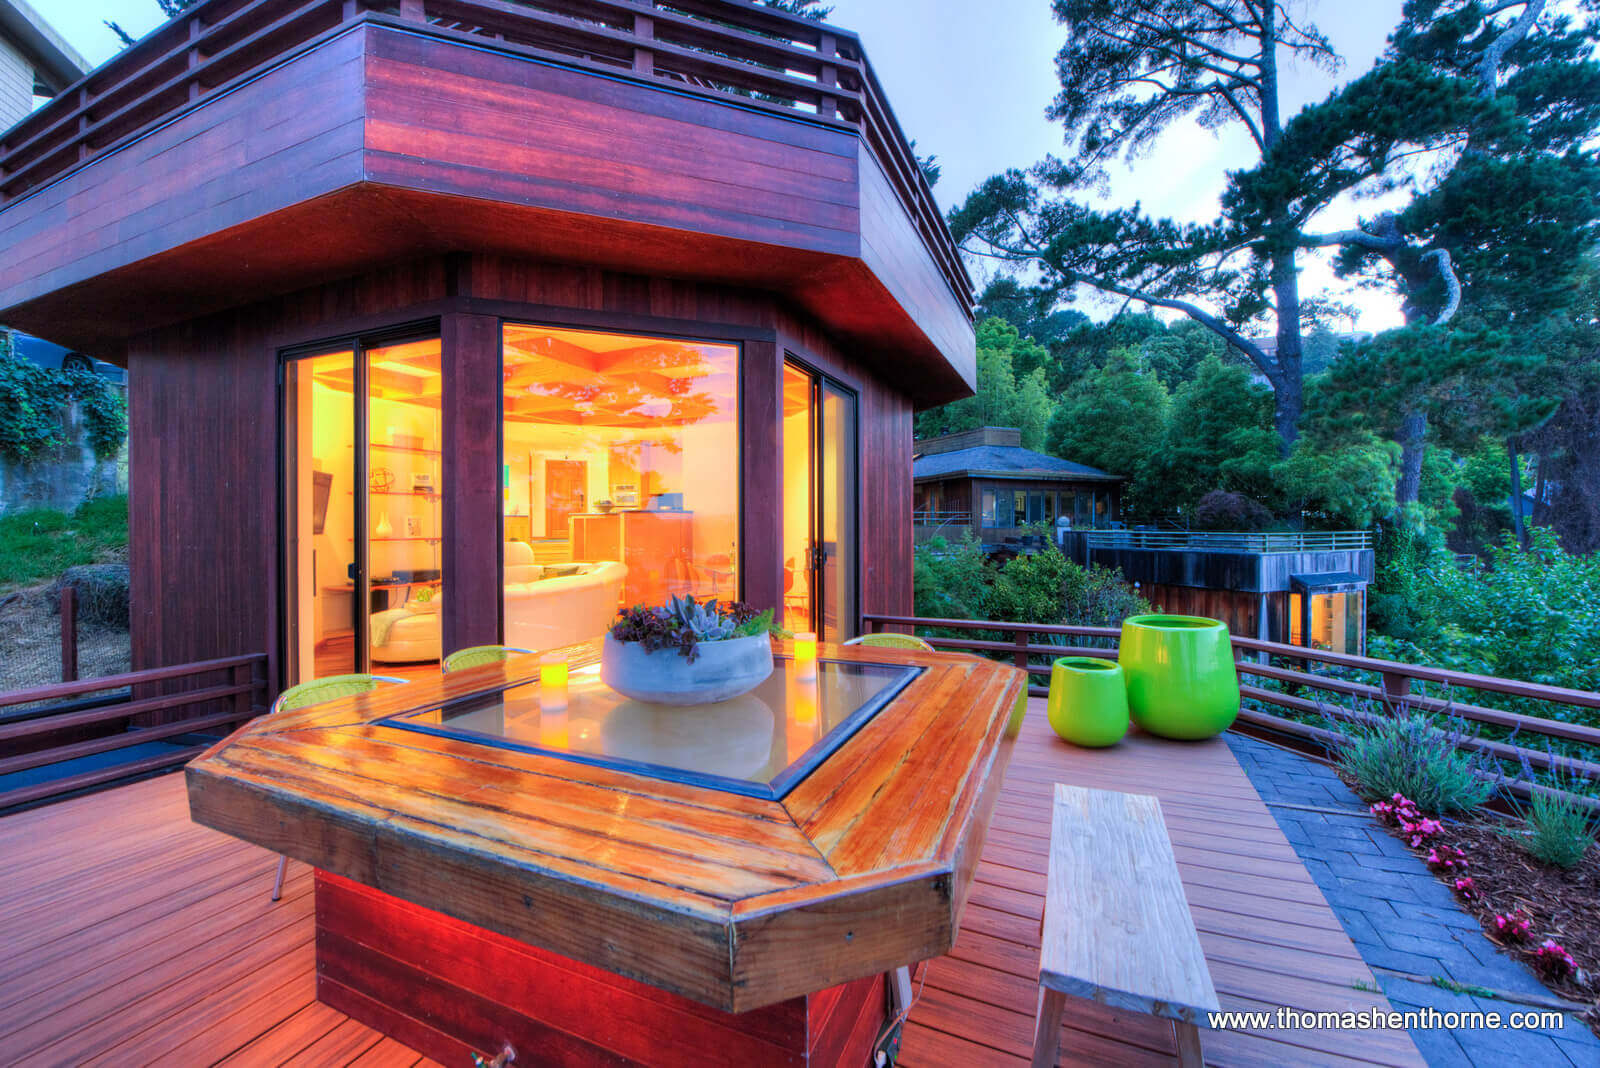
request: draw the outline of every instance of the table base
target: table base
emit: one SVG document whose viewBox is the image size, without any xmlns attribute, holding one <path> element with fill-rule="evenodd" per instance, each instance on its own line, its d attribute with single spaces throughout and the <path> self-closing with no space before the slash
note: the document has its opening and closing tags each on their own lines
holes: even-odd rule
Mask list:
<svg viewBox="0 0 1600 1068">
<path fill-rule="evenodd" d="M 445 1065 L 466 1065 L 475 1051 L 493 1058 L 507 1043 L 516 1050 L 518 1064 L 558 1065 L 635 1064 L 656 1066 L 865 1065 L 887 1016 L 886 984 L 880 975 L 745 1013 L 731 1014 L 482 929 L 320 870 L 315 873 L 317 996 L 321 1001 Z"/>
</svg>

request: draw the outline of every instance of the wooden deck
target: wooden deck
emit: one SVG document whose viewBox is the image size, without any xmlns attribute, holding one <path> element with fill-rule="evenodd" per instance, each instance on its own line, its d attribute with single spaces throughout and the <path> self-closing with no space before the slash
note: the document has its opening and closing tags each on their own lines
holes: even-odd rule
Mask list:
<svg viewBox="0 0 1600 1068">
<path fill-rule="evenodd" d="M 310 871 L 292 863 L 281 903 L 268 901 L 274 856 L 189 823 L 181 777 L 166 777 L 0 819 L 0 1063 L 60 1064 L 415 1065 L 430 1062 L 314 1001 Z M 955 952 L 918 971 L 927 979 L 907 1029 L 901 1063 L 913 1065 L 989 1065 L 1024 1061 L 1031 1038 L 1051 788 L 1057 781 L 1159 795 L 1222 1007 L 1330 1009 L 1384 1004 L 1382 997 L 1355 988 L 1372 977 L 1223 742 L 1183 746 L 1136 737 L 1111 752 L 1078 751 L 1053 739 L 1036 700 L 1019 741 Z M 1422 1063 L 1404 1032 L 1208 1033 L 1207 1060 L 1214 1064 Z M 1062 1063 L 1135 1065 L 1171 1063 L 1170 1030 L 1157 1021 L 1073 1002 L 1062 1039 Z"/>
</svg>

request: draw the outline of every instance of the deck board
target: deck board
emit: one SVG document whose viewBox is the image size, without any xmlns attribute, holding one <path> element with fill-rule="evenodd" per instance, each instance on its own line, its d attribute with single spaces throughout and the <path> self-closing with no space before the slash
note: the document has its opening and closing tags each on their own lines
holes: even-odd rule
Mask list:
<svg viewBox="0 0 1600 1068">
<path fill-rule="evenodd" d="M 274 855 L 189 823 L 181 776 L 167 776 L 0 819 L 0 941 L 10 952 L 0 962 L 0 1063 L 89 1064 L 361 1065 L 365 1068 L 431 1065 L 415 1053 L 313 1000 L 311 873 L 292 862 L 281 903 L 268 902 Z M 955 950 L 918 971 L 922 992 L 904 1032 L 903 1065 L 996 1065 L 1025 1063 L 1031 1039 L 1051 792 L 1056 781 L 1160 796 L 1185 887 L 1223 1008 L 1286 1004 L 1305 1010 L 1381 1005 L 1383 999 L 1353 987 L 1373 978 L 1224 744 L 1167 744 L 1137 735 L 1113 751 L 1079 751 L 1054 740 L 1035 701 L 1015 750 Z M 1207 1057 L 1213 1065 L 1421 1063 L 1405 1033 L 1308 1032 L 1285 1034 L 1207 1033 Z M 1171 1034 L 1162 1022 L 1088 1003 L 1068 1002 L 1061 1063 L 1127 1066 L 1171 1064 Z"/>
<path fill-rule="evenodd" d="M 1058 741 L 1044 722 L 1042 702 L 1034 700 L 1019 738 L 953 953 L 925 967 L 926 985 L 904 1032 L 902 1065 L 1026 1064 L 1031 1047 L 1053 786 L 1058 783 L 1157 795 L 1160 800 L 1186 892 L 1223 1010 L 1285 1005 L 1306 1011 L 1386 1006 L 1382 995 L 1356 989 L 1358 981 L 1377 989 L 1372 975 L 1223 741 L 1173 744 L 1136 733 L 1113 750 L 1083 750 Z M 1208 1065 L 1354 1064 L 1421 1064 L 1421 1059 L 1405 1032 L 1203 1032 Z M 1161 1021 L 1069 999 L 1060 1049 L 1062 1064 L 1171 1064 L 1171 1030 Z"/>
</svg>

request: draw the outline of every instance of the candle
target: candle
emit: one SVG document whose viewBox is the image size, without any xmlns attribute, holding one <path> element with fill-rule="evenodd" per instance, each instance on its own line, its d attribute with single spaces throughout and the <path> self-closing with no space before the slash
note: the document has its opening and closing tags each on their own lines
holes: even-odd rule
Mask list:
<svg viewBox="0 0 1600 1068">
<path fill-rule="evenodd" d="M 817 672 L 817 638 L 814 632 L 804 632 L 796 634 L 794 642 L 794 658 L 796 666 L 796 677 L 803 680 L 815 679 Z"/>
<path fill-rule="evenodd" d="M 569 671 L 566 659 L 558 654 L 551 654 L 543 657 L 540 662 L 540 701 L 541 709 L 547 711 L 565 711 L 568 706 L 568 689 Z"/>
</svg>

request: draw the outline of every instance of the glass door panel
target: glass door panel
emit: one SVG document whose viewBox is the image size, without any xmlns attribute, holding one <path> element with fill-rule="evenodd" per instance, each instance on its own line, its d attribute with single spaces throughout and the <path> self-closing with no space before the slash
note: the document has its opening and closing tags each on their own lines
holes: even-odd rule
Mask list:
<svg viewBox="0 0 1600 1068">
<path fill-rule="evenodd" d="M 368 430 L 366 494 L 368 659 L 377 672 L 391 672 L 396 665 L 436 665 L 440 658 L 443 593 L 441 489 L 443 470 L 441 345 L 438 337 L 366 349 L 367 418 Z"/>
<path fill-rule="evenodd" d="M 857 555 L 856 518 L 857 485 L 855 402 L 852 396 L 826 382 L 821 383 L 821 473 L 822 617 L 820 636 L 824 641 L 842 642 L 854 636 L 857 625 L 856 596 Z"/>
<path fill-rule="evenodd" d="M 824 641 L 841 642 L 854 636 L 857 626 L 857 496 L 856 416 L 854 396 L 798 364 L 785 363 L 783 385 L 784 514 L 783 518 L 784 624 L 789 630 L 817 632 Z"/>
<path fill-rule="evenodd" d="M 815 433 L 817 420 L 812 376 L 794 365 L 785 363 L 783 382 L 783 492 L 784 498 L 782 546 L 783 564 L 783 603 L 781 615 L 784 627 L 797 632 L 817 630 L 814 613 L 814 537 L 817 508 L 817 483 Z"/>
<path fill-rule="evenodd" d="M 360 671 L 358 629 L 360 624 L 356 530 L 359 501 L 356 495 L 355 352 L 347 350 L 294 359 L 285 367 L 285 455 L 287 672 L 290 683 Z"/>
</svg>

